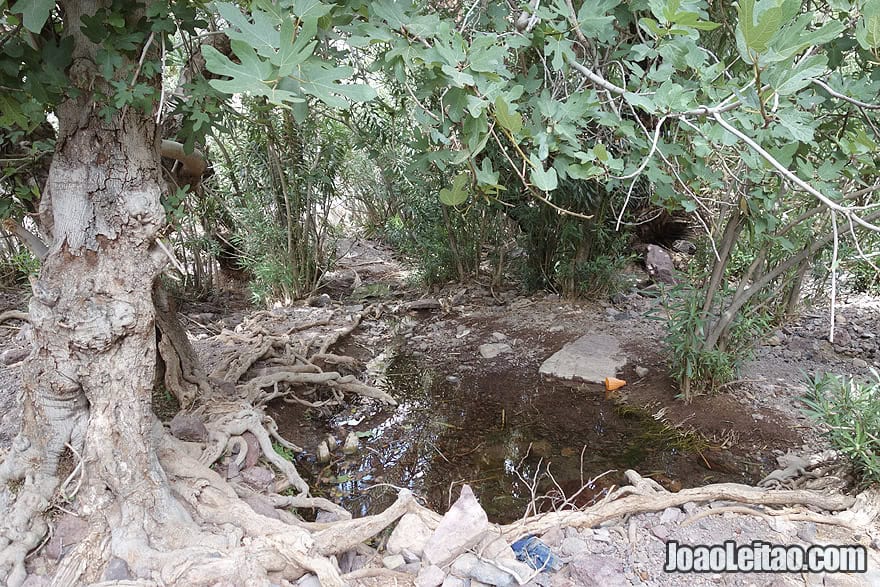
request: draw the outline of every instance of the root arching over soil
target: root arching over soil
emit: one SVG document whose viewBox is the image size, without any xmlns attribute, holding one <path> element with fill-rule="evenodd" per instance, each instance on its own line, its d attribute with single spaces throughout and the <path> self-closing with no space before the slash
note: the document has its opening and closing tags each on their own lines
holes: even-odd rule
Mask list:
<svg viewBox="0 0 880 587">
<path fill-rule="evenodd" d="M 279 399 L 315 405 L 340 402 L 347 393 L 395 404 L 385 391 L 341 368 L 356 369 L 356 360 L 332 353 L 331 348 L 355 329 L 365 317 L 378 315 L 380 308 L 371 306 L 356 312 L 325 308 L 306 312 L 296 308 L 254 314 L 234 330 L 225 330 L 198 343 L 212 358 L 202 371 L 186 334 L 177 331 L 171 312 L 158 321 L 162 335 L 159 348 L 167 367 L 164 385 L 181 402 L 182 410 L 203 420 L 208 435 L 201 442 L 189 442 L 176 438 L 157 419 L 148 434 L 155 453 L 146 480 L 129 496 L 102 492 L 87 483 L 66 507 L 89 522 L 89 534 L 62 559 L 51 584 L 62 586 L 87 584 L 150 585 L 262 585 L 294 580 L 311 572 L 326 586 L 355 585 L 374 574 L 392 571 L 363 569 L 347 575 L 341 571 L 336 557 L 352 550 L 376 552 L 364 545 L 406 513 L 417 513 L 432 529 L 439 523 L 440 515 L 420 505 L 409 490 L 401 489 L 395 502 L 382 513 L 357 519 L 329 500 L 313 496 L 293 464 L 276 452 L 273 442 L 295 452 L 301 449 L 279 435 L 274 422 L 261 409 L 267 401 Z M 632 514 L 655 511 L 688 503 L 722 501 L 765 507 L 799 506 L 782 513 L 840 525 L 854 524 L 857 515 L 875 515 L 863 502 L 847 496 L 803 490 L 770 490 L 734 484 L 719 484 L 671 493 L 633 471 L 627 471 L 628 485 L 618 488 L 590 508 L 540 514 L 497 528 L 509 544 L 525 534 L 540 534 L 559 526 L 590 527 Z M 8 458 L 0 470 L 4 484 L 0 506 L 16 513 L 2 520 L 4 538 L 0 542 L 0 582 L 18 586 L 25 578 L 24 557 L 41 543 L 52 522 L 42 513 L 52 508 L 60 484 L 58 468 L 46 473 L 28 471 L 26 459 Z M 238 451 L 232 459 L 240 468 L 255 448 L 278 472 L 281 481 L 258 490 L 218 466 L 225 455 Z M 128 570 L 124 580 L 106 578 L 103 571 L 112 561 Z M 298 508 L 329 512 L 317 522 L 306 521 L 295 513 Z M 733 506 L 741 513 L 772 515 L 781 512 Z M 90 463 L 78 463 L 71 476 L 83 475 Z M 850 509 L 849 516 L 826 514 Z M 244 437 L 249 432 L 257 440 L 255 445 Z M 30 482 L 18 485 L 16 481 L 29 475 Z M 13 453 L 24 454 L 21 445 Z"/>
</svg>

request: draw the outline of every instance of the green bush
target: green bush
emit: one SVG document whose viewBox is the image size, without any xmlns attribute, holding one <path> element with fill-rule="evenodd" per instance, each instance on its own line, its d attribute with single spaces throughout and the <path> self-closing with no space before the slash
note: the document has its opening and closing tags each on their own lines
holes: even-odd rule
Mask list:
<svg viewBox="0 0 880 587">
<path fill-rule="evenodd" d="M 811 418 L 827 426 L 824 436 L 831 442 L 832 446 L 848 458 L 863 481 L 868 484 L 880 481 L 880 396 L 880 376 L 875 372 L 878 382 L 859 381 L 854 378 L 827 374 L 808 379 L 809 392 L 802 400 L 805 405 L 804 412 Z"/>
<path fill-rule="evenodd" d="M 398 213 L 387 220 L 384 231 L 385 238 L 389 245 L 416 263 L 418 280 L 421 285 L 429 286 L 443 283 L 459 278 L 457 265 L 460 260 L 466 270 L 473 271 L 472 261 L 475 255 L 473 244 L 464 239 L 458 241 L 471 254 L 464 258 L 458 258 L 450 246 L 449 234 L 439 210 L 439 200 L 436 204 L 437 209 L 434 214 L 426 213 L 415 206 L 409 208 L 409 218 L 405 221 Z"/>
<path fill-rule="evenodd" d="M 26 283 L 29 276 L 38 274 L 40 267 L 40 263 L 38 259 L 30 253 L 28 249 L 22 247 L 12 255 L 0 260 L 0 280 L 8 285 Z"/>
<path fill-rule="evenodd" d="M 735 378 L 743 362 L 751 356 L 755 342 L 769 329 L 770 319 L 766 313 L 758 311 L 739 314 L 732 324 L 724 345 L 708 348 L 704 343 L 704 334 L 708 328 L 707 319 L 703 317 L 702 307 L 705 294 L 701 289 L 692 288 L 686 281 L 664 291 L 662 307 L 666 314 L 667 332 L 665 341 L 669 349 L 669 371 L 674 380 L 681 385 L 686 381 L 689 388 L 682 391 L 686 397 L 690 393 L 713 393 Z"/>
<path fill-rule="evenodd" d="M 627 265 L 635 260 L 637 256 L 632 252 L 631 235 L 626 232 L 618 232 L 609 227 L 591 226 L 585 233 L 577 245 L 559 253 L 559 259 L 555 265 L 555 277 L 565 295 L 570 296 L 593 298 L 607 297 L 623 290 L 629 284 L 620 277 Z"/>
</svg>

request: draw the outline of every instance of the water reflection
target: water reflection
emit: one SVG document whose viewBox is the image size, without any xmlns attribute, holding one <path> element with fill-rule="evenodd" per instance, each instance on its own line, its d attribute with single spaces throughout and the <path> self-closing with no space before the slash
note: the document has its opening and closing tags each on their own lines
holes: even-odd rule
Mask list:
<svg viewBox="0 0 880 587">
<path fill-rule="evenodd" d="M 579 507 L 590 503 L 622 480 L 622 471 L 632 467 L 663 482 L 690 486 L 713 481 L 748 481 L 749 477 L 716 474 L 699 466 L 696 455 L 677 449 L 674 436 L 659 434 L 660 425 L 647 414 L 620 413 L 598 386 L 568 385 L 508 371 L 482 372 L 478 375 L 434 372 L 403 356 L 391 362 L 386 375 L 388 390 L 400 401 L 396 409 L 372 407 L 356 417 L 338 416 L 324 423 L 341 436 L 353 429 L 362 436 L 360 451 L 321 468 L 313 460 L 299 464 L 311 469 L 319 487 L 356 515 L 367 515 L 390 505 L 398 487 L 410 488 L 436 510 L 445 511 L 462 483 L 470 483 L 493 521 L 506 522 L 519 518 L 535 495 L 549 495 L 551 499 L 542 502 L 546 508 L 569 499 Z"/>
</svg>

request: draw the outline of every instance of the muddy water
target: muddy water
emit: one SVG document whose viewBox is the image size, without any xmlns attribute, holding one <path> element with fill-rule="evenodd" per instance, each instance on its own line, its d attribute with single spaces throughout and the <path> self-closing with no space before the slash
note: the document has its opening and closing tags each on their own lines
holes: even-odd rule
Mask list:
<svg viewBox="0 0 880 587">
<path fill-rule="evenodd" d="M 396 359 L 387 372 L 388 387 L 401 404 L 396 408 L 363 408 L 329 418 L 312 417 L 305 430 L 301 417 L 294 431 L 284 424 L 293 420 L 294 413 L 275 412 L 283 433 L 294 439 L 312 438 L 304 443 L 311 454 L 301 455 L 297 464 L 316 494 L 331 497 L 358 516 L 381 510 L 393 501 L 397 487 L 408 487 L 437 511 L 445 511 L 462 483 L 471 484 L 492 521 L 509 522 L 521 516 L 534 496 L 549 496 L 538 501 L 539 509 L 550 510 L 568 499 L 580 507 L 602 497 L 611 485 L 621 483 L 623 470 L 631 468 L 654 478 L 671 490 L 721 481 L 755 482 L 754 477 L 744 473 L 712 471 L 702 455 L 708 447 L 676 434 L 645 413 L 624 411 L 605 398 L 604 390 L 595 385 L 571 385 L 508 372 L 486 372 L 461 378 L 423 368 L 411 359 Z M 313 457 L 314 447 L 324 434 L 331 433 L 342 443 L 348 431 L 356 431 L 361 439 L 359 452 L 346 456 L 337 449 L 330 464 L 320 466 Z"/>
</svg>

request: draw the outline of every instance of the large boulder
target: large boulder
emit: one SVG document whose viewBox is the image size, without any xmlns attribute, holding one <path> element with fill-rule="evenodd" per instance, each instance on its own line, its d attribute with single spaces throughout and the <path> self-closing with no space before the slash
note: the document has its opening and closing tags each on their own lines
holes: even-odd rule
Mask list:
<svg viewBox="0 0 880 587">
<path fill-rule="evenodd" d="M 170 431 L 172 435 L 181 440 L 191 442 L 202 442 L 206 440 L 208 436 L 208 432 L 202 417 L 198 415 L 184 412 L 178 412 L 170 422 Z"/>
<path fill-rule="evenodd" d="M 650 244 L 647 246 L 646 261 L 646 268 L 649 275 L 655 283 L 675 284 L 677 281 L 674 275 L 674 268 L 672 260 L 669 254 L 662 248 L 656 245 Z"/>
</svg>

